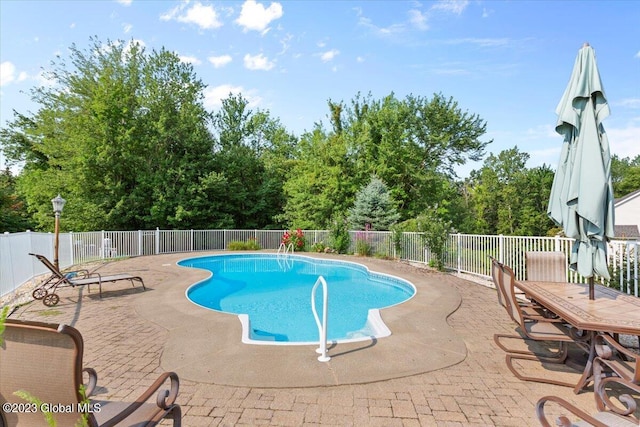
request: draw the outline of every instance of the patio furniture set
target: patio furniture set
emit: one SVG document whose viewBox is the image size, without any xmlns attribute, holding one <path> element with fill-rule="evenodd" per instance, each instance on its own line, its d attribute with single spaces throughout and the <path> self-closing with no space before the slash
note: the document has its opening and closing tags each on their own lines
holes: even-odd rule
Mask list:
<svg viewBox="0 0 640 427">
<path fill-rule="evenodd" d="M 619 343 L 620 334 L 640 336 L 640 299 L 600 285 L 595 285 L 595 298 L 590 300 L 588 285 L 566 282 L 567 268 L 565 254 L 552 252 L 531 252 L 526 254 L 527 280 L 517 280 L 511 268 L 492 258 L 492 277 L 499 301 L 516 325 L 518 334 L 494 334 L 494 341 L 505 353 L 507 367 L 519 379 L 572 387 L 577 395 L 592 383 L 597 413 L 590 416 L 558 396 L 544 396 L 537 402 L 536 415 L 542 426 L 552 426 L 544 409 L 555 403 L 582 421 L 576 425 L 564 415 L 556 420 L 557 425 L 640 426 L 638 403 L 640 399 L 640 355 Z M 547 377 L 534 377 L 526 374 L 526 361 L 557 366 Z M 573 382 L 559 379 L 557 373 L 560 364 L 565 372 L 575 372 L 580 379 Z M 506 345 L 509 341 L 526 344 L 526 348 Z"/>
</svg>

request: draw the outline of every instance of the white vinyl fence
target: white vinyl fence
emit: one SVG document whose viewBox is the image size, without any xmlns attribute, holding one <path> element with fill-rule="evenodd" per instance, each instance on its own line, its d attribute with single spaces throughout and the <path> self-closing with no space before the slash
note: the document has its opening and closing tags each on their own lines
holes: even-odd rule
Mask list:
<svg viewBox="0 0 640 427">
<path fill-rule="evenodd" d="M 131 231 L 98 231 L 60 234 L 59 253 L 59 262 L 61 269 L 91 261 L 114 258 L 201 251 L 226 250 L 229 242 L 255 240 L 262 249 L 278 250 L 284 230 L 156 230 Z M 525 279 L 524 253 L 528 251 L 563 251 L 569 259 L 573 240 L 559 237 L 535 237 L 450 234 L 445 255 L 445 268 L 450 271 L 490 278 L 490 264 L 488 256 L 492 256 L 512 267 L 518 278 Z M 43 254 L 53 261 L 53 247 L 54 235 L 50 233 L 25 232 L 0 234 L 0 297 L 11 293 L 24 283 L 47 272 L 46 268 L 28 253 Z M 390 257 L 418 263 L 428 263 L 433 258 L 420 233 L 401 233 L 396 236 L 391 232 L 361 231 L 352 231 L 349 251 L 353 252 L 365 242 L 372 255 Z M 639 241 L 611 241 L 609 247 L 609 264 L 613 275 L 609 285 L 635 296 L 639 295 L 638 275 Z M 303 230 L 309 251 L 316 242 L 329 243 L 329 232 L 325 230 Z M 570 270 L 568 280 L 576 282 L 585 280 Z"/>
</svg>

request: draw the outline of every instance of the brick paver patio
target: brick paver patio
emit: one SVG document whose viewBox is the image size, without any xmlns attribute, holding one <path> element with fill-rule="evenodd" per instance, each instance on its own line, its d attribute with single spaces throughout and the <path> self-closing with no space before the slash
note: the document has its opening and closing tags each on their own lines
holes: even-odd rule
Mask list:
<svg viewBox="0 0 640 427">
<path fill-rule="evenodd" d="M 514 326 L 497 302 L 494 289 L 449 274 L 428 272 L 434 278 L 460 293 L 463 303 L 447 320 L 457 336 L 466 343 L 467 355 L 462 362 L 450 367 L 412 376 L 362 384 L 299 388 L 261 388 L 228 386 L 182 379 L 178 401 L 183 410 L 183 426 L 273 425 L 287 426 L 340 425 L 369 426 L 516 426 L 537 425 L 534 412 L 535 402 L 543 395 L 560 395 L 589 413 L 595 410 L 591 388 L 576 396 L 571 389 L 544 384 L 520 381 L 513 376 L 505 365 L 504 354 L 492 341 L 495 332 L 514 332 Z M 57 307 L 47 308 L 37 301 L 20 307 L 11 317 L 70 324 L 80 330 L 85 340 L 84 366 L 93 367 L 98 373 L 98 394 L 101 399 L 127 400 L 135 397 L 150 385 L 162 371 L 161 359 L 168 332 L 165 328 L 140 316 L 133 304 L 146 296 L 144 292 L 123 282 L 107 288 L 118 290 L 106 293 L 103 299 L 85 289 L 60 289 L 61 302 Z M 180 271 L 170 267 L 175 264 L 175 256 L 160 264 L 168 268 L 160 272 L 147 268 L 148 259 L 137 258 L 120 261 L 101 266 L 99 271 L 134 271 L 142 276 L 150 289 L 161 288 L 168 279 L 180 280 Z M 558 375 L 536 366 L 538 375 Z M 157 264 L 164 256 L 149 257 Z M 269 359 L 259 369 L 269 369 Z M 375 260 L 374 263 L 389 263 L 394 261 Z M 395 363 L 391 358 L 379 363 Z"/>
</svg>

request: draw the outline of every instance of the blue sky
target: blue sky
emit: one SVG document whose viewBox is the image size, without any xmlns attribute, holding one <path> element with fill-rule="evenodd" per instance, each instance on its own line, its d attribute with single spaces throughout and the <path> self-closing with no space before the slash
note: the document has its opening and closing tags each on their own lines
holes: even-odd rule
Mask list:
<svg viewBox="0 0 640 427">
<path fill-rule="evenodd" d="M 268 110 L 296 135 L 313 128 L 315 122 L 327 122 L 327 100 L 350 102 L 358 92 L 380 98 L 394 92 L 399 99 L 411 94 L 430 98 L 436 92 L 455 99 L 463 110 L 477 114 L 488 123 L 484 140 L 494 139 L 486 150 L 495 154 L 515 146 L 531 156 L 528 166 L 557 165 L 562 139 L 554 131 L 556 121 L 555 108 L 567 84 L 579 49 L 587 41 L 595 50 L 600 72 L 612 114 L 604 123 L 613 154 L 628 158 L 640 154 L 640 1 L 340 1 L 177 1 L 125 0 L 62 1 L 0 0 L 0 125 L 11 119 L 13 109 L 23 113 L 36 110 L 28 95 L 29 88 L 46 83 L 40 72 L 58 55 L 66 56 L 72 43 L 84 51 L 92 35 L 101 40 L 139 41 L 149 50 L 165 47 L 193 65 L 198 77 L 207 85 L 205 106 L 216 111 L 229 92 L 240 93 L 256 108 Z M 461 177 L 481 165 L 477 163 L 459 169 Z"/>
</svg>

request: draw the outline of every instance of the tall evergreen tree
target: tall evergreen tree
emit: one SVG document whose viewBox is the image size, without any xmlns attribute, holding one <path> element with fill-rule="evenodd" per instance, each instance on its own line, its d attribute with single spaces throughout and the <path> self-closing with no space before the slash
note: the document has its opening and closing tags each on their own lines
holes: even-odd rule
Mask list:
<svg viewBox="0 0 640 427">
<path fill-rule="evenodd" d="M 360 190 L 356 195 L 354 206 L 350 209 L 348 219 L 351 228 L 357 230 L 369 229 L 372 230 L 388 230 L 399 220 L 400 216 L 392 199 L 389 191 L 385 183 L 376 176 L 372 176 L 369 184 Z"/>
</svg>

